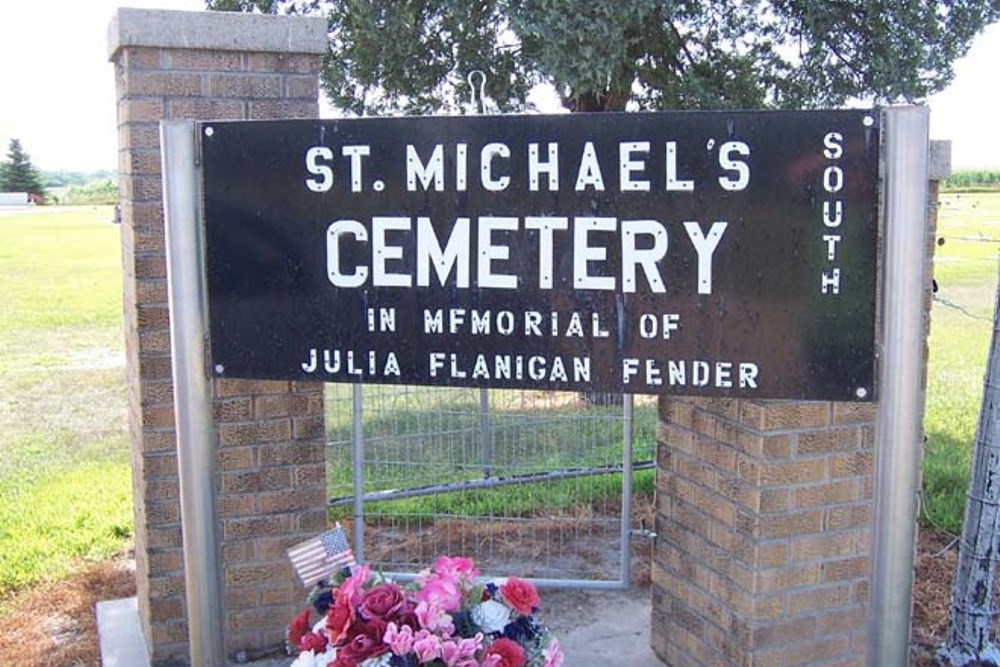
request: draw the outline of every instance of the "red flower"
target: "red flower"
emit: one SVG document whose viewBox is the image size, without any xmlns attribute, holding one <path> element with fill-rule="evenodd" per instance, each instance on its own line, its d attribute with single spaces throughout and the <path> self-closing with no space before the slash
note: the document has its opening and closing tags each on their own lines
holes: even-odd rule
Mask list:
<svg viewBox="0 0 1000 667">
<path fill-rule="evenodd" d="M 387 652 L 389 648 L 383 641 L 387 626 L 386 622 L 380 619 L 372 619 L 368 621 L 355 623 L 351 630 L 351 636 L 349 641 L 337 650 L 337 661 L 334 665 L 340 665 L 342 657 L 346 665 L 356 665 L 370 658 L 375 657 Z"/>
<path fill-rule="evenodd" d="M 393 621 L 404 610 L 405 600 L 402 591 L 397 585 L 387 583 L 373 587 L 364 593 L 359 606 L 359 615 L 365 619 L 381 619 L 387 622 Z"/>
<path fill-rule="evenodd" d="M 350 604 L 346 595 L 342 595 L 338 588 L 335 593 L 335 598 L 334 602 L 330 607 L 327 613 L 327 630 L 333 644 L 340 645 L 348 636 L 349 631 L 356 618 L 356 614 L 354 609 Z"/>
<path fill-rule="evenodd" d="M 486 649 L 485 656 L 496 655 L 501 658 L 496 667 L 523 667 L 526 662 L 526 658 L 525 653 L 522 647 L 514 641 L 504 637 L 502 637 L 491 643 Z"/>
<path fill-rule="evenodd" d="M 327 644 L 327 640 L 325 637 L 313 632 L 308 632 L 299 640 L 297 647 L 300 651 L 314 651 L 317 653 L 322 653 L 326 650 Z"/>
<path fill-rule="evenodd" d="M 304 635 L 311 631 L 310 620 L 310 611 L 307 607 L 294 619 L 288 628 L 286 637 L 289 644 L 293 646 L 297 646 Z"/>
<path fill-rule="evenodd" d="M 516 577 L 510 577 L 500 588 L 500 592 L 507 605 L 517 612 L 523 615 L 530 615 L 540 605 L 540 599 L 536 589 L 530 582 Z"/>
</svg>

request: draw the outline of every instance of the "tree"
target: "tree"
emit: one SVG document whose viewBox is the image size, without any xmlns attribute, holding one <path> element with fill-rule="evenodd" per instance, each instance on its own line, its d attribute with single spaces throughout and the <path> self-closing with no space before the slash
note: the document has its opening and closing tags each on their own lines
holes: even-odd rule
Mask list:
<svg viewBox="0 0 1000 667">
<path fill-rule="evenodd" d="M 29 155 L 24 152 L 18 139 L 12 139 L 9 145 L 6 161 L 0 163 L 0 191 L 15 192 L 25 192 L 44 196 L 44 190 L 39 173 L 31 163 Z"/>
<path fill-rule="evenodd" d="M 538 82 L 552 82 L 568 109 L 583 111 L 636 109 L 783 108 L 837 106 L 855 98 L 878 103 L 920 100 L 944 87 L 953 78 L 952 64 L 984 27 L 1000 18 L 998 0 L 736 0 L 727 3 L 693 0 L 257 0 L 205 0 L 209 9 L 326 15 L 330 23 L 330 50 L 323 69 L 323 86 L 334 106 L 357 114 L 416 113 L 460 109 L 466 74 L 477 69 L 488 74 L 488 92 L 503 110 L 525 109 L 528 91 Z"/>
</svg>

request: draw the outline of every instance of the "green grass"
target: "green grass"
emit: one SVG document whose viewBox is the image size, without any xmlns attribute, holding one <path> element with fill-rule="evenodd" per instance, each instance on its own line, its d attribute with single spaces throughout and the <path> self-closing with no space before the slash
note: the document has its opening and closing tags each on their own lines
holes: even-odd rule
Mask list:
<svg viewBox="0 0 1000 667">
<path fill-rule="evenodd" d="M 959 194 L 942 194 L 937 235 L 944 241 L 936 250 L 934 275 L 939 287 L 938 297 L 966 310 L 968 314 L 941 302 L 935 303 L 932 312 L 925 429 L 927 437 L 923 475 L 923 520 L 952 532 L 960 531 L 969 476 L 971 453 L 981 401 L 983 376 L 990 342 L 997 275 L 997 254 L 1000 236 L 1000 193 Z"/>
<path fill-rule="evenodd" d="M 480 447 L 479 395 L 477 390 L 413 390 L 401 392 L 389 388 L 372 388 L 365 404 L 374 413 L 365 418 L 366 490 L 403 489 L 484 478 L 483 452 Z M 498 390 L 491 392 L 490 419 L 492 438 L 489 472 L 492 478 L 513 478 L 530 474 L 620 465 L 622 441 L 621 407 L 582 406 L 574 393 L 552 394 Z M 541 512 L 575 511 L 584 506 L 611 506 L 621 499 L 621 475 L 603 474 L 509 485 L 488 489 L 466 490 L 370 504 L 366 512 L 404 516 L 527 516 Z M 352 487 L 349 388 L 332 384 L 328 389 L 328 432 L 331 444 L 328 454 L 328 477 L 331 497 L 350 497 Z M 634 460 L 651 460 L 654 454 L 655 406 L 649 398 L 638 399 L 634 419 Z M 637 493 L 652 494 L 653 471 L 636 471 L 632 487 Z M 334 519 L 348 516 L 350 506 L 333 508 Z"/>
<path fill-rule="evenodd" d="M 119 228 L 111 223 L 111 207 L 71 209 L 39 208 L 23 213 L 0 215 L 0 378 L 0 596 L 43 579 L 67 575 L 82 561 L 104 559 L 128 545 L 132 531 L 130 468 L 125 430 L 125 409 Z"/>
</svg>

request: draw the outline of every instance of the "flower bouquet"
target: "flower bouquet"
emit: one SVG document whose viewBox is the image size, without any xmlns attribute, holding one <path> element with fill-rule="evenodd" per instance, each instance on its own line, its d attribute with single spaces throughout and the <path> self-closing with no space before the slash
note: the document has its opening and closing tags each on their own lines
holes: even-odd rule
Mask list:
<svg viewBox="0 0 1000 667">
<path fill-rule="evenodd" d="M 310 598 L 311 604 L 287 628 L 289 653 L 299 653 L 292 667 L 561 667 L 563 658 L 557 641 L 533 617 L 541 602 L 533 584 L 517 577 L 482 583 L 471 559 L 439 557 L 432 568 L 421 572 L 413 584 L 401 585 L 388 580 L 364 566 L 340 574 L 332 585 L 318 584 Z M 313 623 L 313 610 L 321 617 Z"/>
</svg>

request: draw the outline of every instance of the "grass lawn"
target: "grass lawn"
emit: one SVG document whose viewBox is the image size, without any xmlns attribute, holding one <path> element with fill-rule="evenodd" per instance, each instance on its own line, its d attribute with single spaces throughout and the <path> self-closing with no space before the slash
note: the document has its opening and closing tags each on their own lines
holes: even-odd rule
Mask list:
<svg viewBox="0 0 1000 667">
<path fill-rule="evenodd" d="M 119 228 L 111 223 L 111 207 L 92 208 L 41 208 L 0 215 L 0 378 L 0 597 L 18 588 L 70 572 L 82 561 L 103 559 L 124 548 L 132 534 L 131 487 L 126 435 L 119 241 Z"/>
<path fill-rule="evenodd" d="M 971 452 L 983 389 L 982 385 L 992 328 L 992 318 L 997 279 L 997 252 L 1000 247 L 1000 192 L 943 194 L 940 199 L 938 236 L 944 243 L 937 248 L 934 273 L 939 289 L 932 312 L 927 402 L 925 425 L 927 440 L 924 462 L 924 520 L 952 532 L 960 531 L 970 464 Z"/>
</svg>

